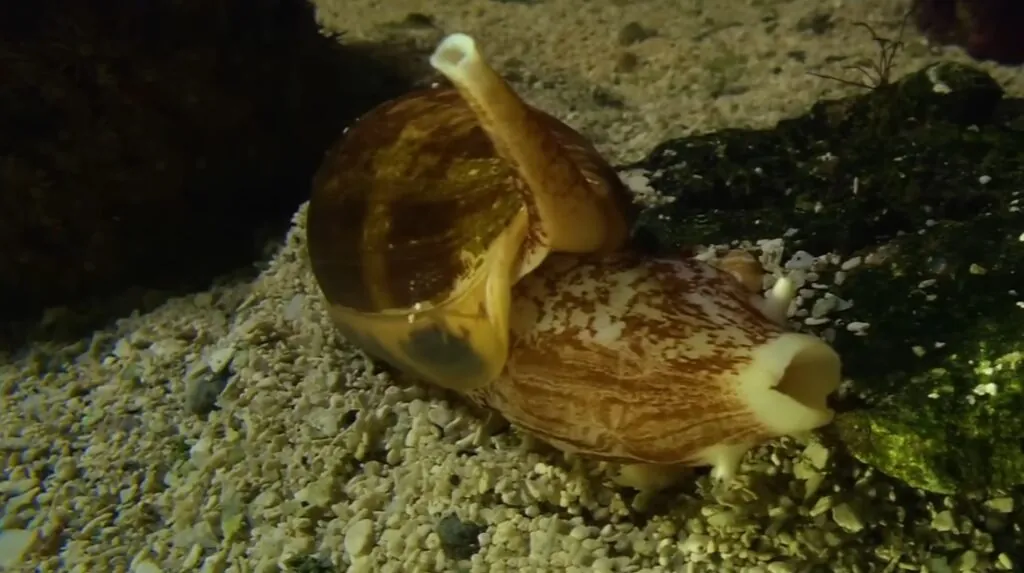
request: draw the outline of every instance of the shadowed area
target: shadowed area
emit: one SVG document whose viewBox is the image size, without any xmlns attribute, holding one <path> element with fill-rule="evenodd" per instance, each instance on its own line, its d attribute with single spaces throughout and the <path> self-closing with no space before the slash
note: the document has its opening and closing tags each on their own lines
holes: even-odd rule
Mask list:
<svg viewBox="0 0 1024 573">
<path fill-rule="evenodd" d="M 68 0 L 45 0 L 31 3 L 7 2 L 0 6 L 0 165 L 0 312 L 4 318 L 30 318 L 47 306 L 76 304 L 115 295 L 131 287 L 178 290 L 205 287 L 213 277 L 261 258 L 266 239 L 281 234 L 298 205 L 308 197 L 311 177 L 324 152 L 347 123 L 376 104 L 408 90 L 415 58 L 406 56 L 399 70 L 397 54 L 373 47 L 343 45 L 319 34 L 311 6 L 303 0 L 182 0 L 120 1 L 112 5 Z"/>
</svg>

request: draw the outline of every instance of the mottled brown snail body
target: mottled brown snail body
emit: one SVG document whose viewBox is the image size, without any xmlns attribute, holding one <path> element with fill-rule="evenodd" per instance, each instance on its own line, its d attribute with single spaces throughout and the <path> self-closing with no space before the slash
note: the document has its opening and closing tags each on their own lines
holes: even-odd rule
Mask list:
<svg viewBox="0 0 1024 573">
<path fill-rule="evenodd" d="M 516 426 L 567 452 L 575 452 L 608 461 L 649 466 L 714 466 L 713 476 L 729 480 L 748 449 L 771 438 L 803 432 L 828 423 L 833 418 L 825 397 L 837 388 L 840 378 L 840 359 L 826 343 L 813 336 L 791 332 L 785 327 L 785 311 L 793 294 L 788 281 L 782 281 L 766 298 L 745 288 L 734 275 L 694 259 L 646 257 L 624 252 L 597 256 L 552 255 L 541 267 L 521 280 L 513 290 L 511 350 L 504 375 L 491 385 L 469 392 L 470 399 L 499 411 Z"/>
<path fill-rule="evenodd" d="M 718 477 L 731 477 L 748 448 L 769 438 L 811 430 L 832 420 L 824 400 L 839 384 L 839 358 L 820 338 L 787 331 L 784 316 L 794 292 L 784 278 L 766 298 L 759 295 L 760 273 L 743 257 L 724 260 L 722 271 L 691 258 L 649 258 L 624 247 L 631 217 L 629 198 L 615 172 L 579 134 L 552 117 L 523 103 L 479 55 L 471 38 L 456 33 L 442 42 L 430 60 L 457 88 L 418 92 L 380 106 L 357 123 L 328 155 L 316 178 L 307 223 L 309 255 L 332 317 L 350 342 L 416 377 L 461 392 L 473 401 L 493 408 L 523 430 L 564 450 L 647 469 L 712 464 Z"/>
</svg>

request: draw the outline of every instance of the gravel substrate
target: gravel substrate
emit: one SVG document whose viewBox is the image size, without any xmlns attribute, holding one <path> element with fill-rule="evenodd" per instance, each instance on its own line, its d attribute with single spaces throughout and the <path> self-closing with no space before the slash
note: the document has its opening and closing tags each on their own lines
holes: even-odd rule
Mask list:
<svg viewBox="0 0 1024 573">
<path fill-rule="evenodd" d="M 996 537 L 1016 534 L 1006 518 L 1019 500 L 1002 494 L 975 500 L 939 499 L 894 487 L 891 481 L 837 456 L 814 439 L 766 444 L 749 455 L 737 483 L 718 489 L 700 472 L 679 490 L 651 497 L 608 487 L 599 464 L 566 458 L 488 421 L 442 393 L 394 378 L 345 345 L 330 326 L 305 262 L 301 224 L 258 279 L 171 301 L 149 314 L 123 318 L 115 328 L 63 348 L 41 346 L 0 369 L 0 450 L 3 454 L 1 559 L 25 553 L 19 571 L 373 571 L 729 571 L 1013 571 L 1011 557 L 999 551 Z M 765 287 L 788 266 L 797 277 L 814 266 L 843 264 L 833 257 L 784 256 L 784 241 L 777 239 L 750 245 L 771 273 Z M 792 308 L 794 320 L 803 320 L 813 302 Z M 711 260 L 724 249 L 709 249 L 700 256 Z"/>
</svg>

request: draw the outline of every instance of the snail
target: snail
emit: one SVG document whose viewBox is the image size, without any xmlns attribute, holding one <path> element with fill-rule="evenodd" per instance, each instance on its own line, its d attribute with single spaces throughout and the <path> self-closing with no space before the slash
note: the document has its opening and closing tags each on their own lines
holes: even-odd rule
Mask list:
<svg viewBox="0 0 1024 573">
<path fill-rule="evenodd" d="M 829 423 L 834 415 L 825 402 L 840 380 L 840 359 L 829 345 L 815 336 L 789 331 L 785 315 L 795 291 L 790 281 L 780 278 L 766 297 L 760 294 L 760 268 L 749 254 L 727 257 L 718 268 L 690 257 L 652 257 L 629 248 L 628 239 L 635 212 L 631 197 L 614 170 L 585 138 L 557 119 L 525 103 L 485 61 L 471 36 L 453 33 L 440 43 L 429 62 L 454 85 L 417 91 L 378 106 L 359 119 L 328 152 L 314 179 L 306 225 L 309 261 L 333 322 L 350 343 L 417 379 L 455 391 L 475 403 L 493 409 L 522 430 L 562 450 L 620 464 L 632 471 L 629 483 L 654 483 L 674 468 L 709 464 L 716 479 L 731 479 L 748 449 L 774 437 L 804 432 Z"/>
</svg>

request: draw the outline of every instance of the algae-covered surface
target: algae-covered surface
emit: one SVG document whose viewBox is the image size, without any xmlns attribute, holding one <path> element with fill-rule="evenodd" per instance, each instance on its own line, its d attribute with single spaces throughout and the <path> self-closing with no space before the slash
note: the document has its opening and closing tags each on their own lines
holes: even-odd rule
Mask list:
<svg viewBox="0 0 1024 573">
<path fill-rule="evenodd" d="M 1024 166 L 1019 131 L 991 125 L 1002 98 L 999 86 L 982 71 L 950 64 L 928 68 L 897 83 L 860 96 L 815 104 L 808 114 L 781 122 L 771 130 L 728 130 L 663 143 L 637 166 L 649 172 L 650 185 L 665 195 L 680 197 L 672 206 L 646 212 L 640 224 L 640 235 L 656 234 L 659 245 L 722 243 L 738 237 L 788 235 L 788 246 L 813 252 L 835 252 L 847 256 L 861 249 L 876 246 L 902 232 L 916 232 L 935 220 L 963 220 L 1008 202 L 1013 180 Z M 977 179 L 986 174 L 1000 179 L 982 185 Z"/>
<path fill-rule="evenodd" d="M 856 456 L 919 487 L 940 492 L 1024 484 L 1024 281 L 1020 275 L 1024 265 L 1024 215 L 1016 208 L 1009 209 L 960 223 L 943 222 L 923 233 L 900 237 L 877 265 L 866 265 L 833 292 L 855 301 L 854 316 L 871 323 L 869 336 L 837 336 L 835 344 L 845 359 L 846 374 L 856 382 L 857 409 L 838 417 L 839 433 Z"/>
<path fill-rule="evenodd" d="M 649 173 L 649 185 L 676 200 L 644 214 L 636 234 L 641 243 L 655 249 L 675 249 L 686 245 L 728 243 L 732 237 L 787 237 L 787 246 L 810 253 L 830 253 L 843 261 L 839 267 L 817 269 L 809 291 L 819 290 L 848 307 L 836 322 L 811 316 L 804 326 L 827 334 L 843 357 L 845 374 L 852 383 L 842 397 L 837 425 L 841 438 L 856 457 L 914 486 L 939 493 L 1024 484 L 1024 277 L 1024 214 L 1020 213 L 1024 186 L 1024 125 L 1020 100 L 1004 100 L 997 84 L 981 70 L 947 63 L 927 68 L 892 85 L 881 86 L 861 96 L 816 104 L 808 115 L 783 122 L 773 131 L 734 130 L 665 143 L 637 167 Z"/>
</svg>

